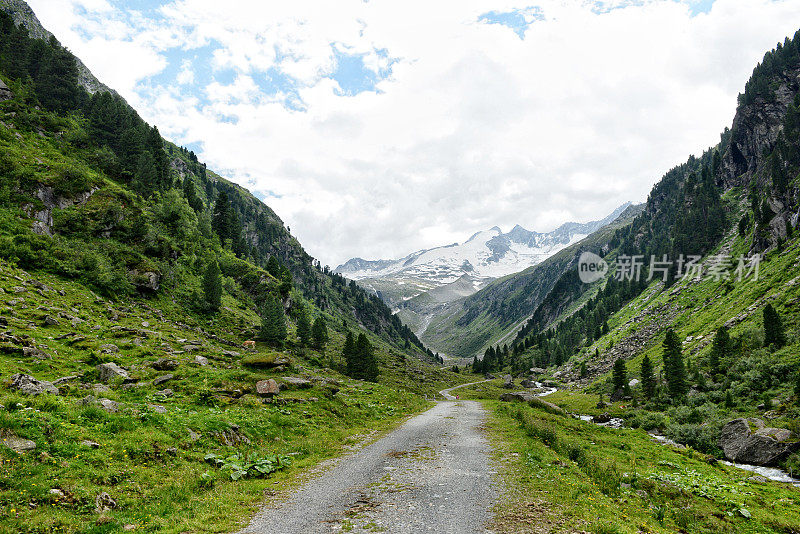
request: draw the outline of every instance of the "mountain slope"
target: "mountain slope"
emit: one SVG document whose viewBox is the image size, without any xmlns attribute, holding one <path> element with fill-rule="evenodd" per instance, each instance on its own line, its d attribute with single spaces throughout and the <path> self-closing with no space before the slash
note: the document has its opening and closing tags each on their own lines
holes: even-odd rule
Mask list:
<svg viewBox="0 0 800 534">
<path fill-rule="evenodd" d="M 401 304 L 399 314 L 407 324 L 412 324 L 415 316 L 432 317 L 420 335 L 426 344 L 434 350 L 458 357 L 470 358 L 490 344 L 510 342 L 518 329 L 554 285 L 559 276 L 574 265 L 581 252 L 588 250 L 600 252 L 608 247 L 615 234 L 616 230 L 630 223 L 641 210 L 641 206 L 629 206 L 608 223 L 587 237 L 571 245 L 541 262 L 519 273 L 496 280 L 473 295 L 446 302 L 438 302 L 423 295 Z"/>
<path fill-rule="evenodd" d="M 418 251 L 396 260 L 366 260 L 355 258 L 336 268 L 335 272 L 358 282 L 361 286 L 376 292 L 390 305 L 395 307 L 402 302 L 432 289 L 450 284 L 459 280 L 471 280 L 476 291 L 491 280 L 521 271 L 542 261 L 565 247 L 576 242 L 617 218 L 629 206 L 627 202 L 602 220 L 585 223 L 568 222 L 548 233 L 531 232 L 518 225 L 506 234 L 497 227 L 476 233 L 463 243 Z"/>
</svg>

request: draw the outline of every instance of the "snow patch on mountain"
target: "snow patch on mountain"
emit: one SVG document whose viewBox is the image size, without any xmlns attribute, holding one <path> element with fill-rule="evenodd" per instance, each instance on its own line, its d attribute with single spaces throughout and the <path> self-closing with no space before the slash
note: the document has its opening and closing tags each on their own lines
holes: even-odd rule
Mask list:
<svg viewBox="0 0 800 534">
<path fill-rule="evenodd" d="M 617 218 L 631 203 L 626 203 L 602 220 L 585 223 L 567 222 L 551 232 L 544 233 L 529 231 L 518 225 L 506 234 L 497 227 L 477 232 L 464 242 L 418 251 L 396 260 L 366 260 L 354 257 L 334 270 L 347 278 L 361 282 L 363 286 L 373 289 L 385 300 L 391 304 L 406 300 L 429 290 L 452 283 L 464 277 L 470 280 L 475 292 L 491 280 L 519 272 L 541 261 L 576 242 Z M 396 292 L 386 285 L 400 286 Z"/>
</svg>

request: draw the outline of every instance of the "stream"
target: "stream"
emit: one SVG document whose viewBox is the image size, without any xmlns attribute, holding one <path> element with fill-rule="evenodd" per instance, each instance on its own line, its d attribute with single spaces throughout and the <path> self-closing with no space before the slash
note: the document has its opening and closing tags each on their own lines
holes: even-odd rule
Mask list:
<svg viewBox="0 0 800 534">
<path fill-rule="evenodd" d="M 735 463 L 725 460 L 719 460 L 723 464 L 755 473 L 770 480 L 782 483 L 792 484 L 793 486 L 800 487 L 800 479 L 794 478 L 787 472 L 777 468 L 768 467 L 746 464 Z M 594 417 L 589 415 L 573 414 L 573 417 L 608 428 L 618 429 L 623 427 L 624 420 L 620 418 L 611 418 L 609 421 L 601 423 L 594 423 Z M 684 446 L 662 435 L 650 432 L 647 433 L 657 442 L 664 445 L 683 447 Z M 544 391 L 534 394 L 538 397 L 544 397 L 556 392 L 557 387 L 545 387 L 541 382 L 535 382 L 537 388 L 544 389 Z"/>
</svg>

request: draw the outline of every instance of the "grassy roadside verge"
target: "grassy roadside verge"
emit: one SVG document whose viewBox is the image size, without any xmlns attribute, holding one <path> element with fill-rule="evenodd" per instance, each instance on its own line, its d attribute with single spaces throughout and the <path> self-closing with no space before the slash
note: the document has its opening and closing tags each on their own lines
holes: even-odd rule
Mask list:
<svg viewBox="0 0 800 534">
<path fill-rule="evenodd" d="M 552 414 L 521 404 L 484 400 L 484 404 L 491 413 L 488 430 L 501 466 L 506 491 L 497 508 L 494 527 L 498 533 L 540 532 L 651 533 L 685 532 L 700 533 L 735 532 L 800 532 L 800 490 L 787 485 L 755 479 L 750 473 L 716 463 L 710 464 L 707 457 L 690 449 L 681 450 L 655 443 L 641 430 L 611 430 L 567 417 Z"/>
</svg>

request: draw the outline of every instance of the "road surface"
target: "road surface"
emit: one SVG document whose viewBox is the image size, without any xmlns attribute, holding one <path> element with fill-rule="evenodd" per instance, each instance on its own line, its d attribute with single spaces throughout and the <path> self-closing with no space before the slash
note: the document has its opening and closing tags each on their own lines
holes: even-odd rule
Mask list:
<svg viewBox="0 0 800 534">
<path fill-rule="evenodd" d="M 443 534 L 489 533 L 486 527 L 497 492 L 494 483 L 494 472 L 489 458 L 490 446 L 480 430 L 485 418 L 485 412 L 479 403 L 472 401 L 444 401 L 427 411 L 411 419 L 399 428 L 376 442 L 342 458 L 333 468 L 307 483 L 284 502 L 268 505 L 257 514 L 241 534 L 262 534 L 279 532 L 283 534 L 307 534 L 341 532 L 437 533 Z M 440 392 L 447 398 L 449 390 Z"/>
</svg>

